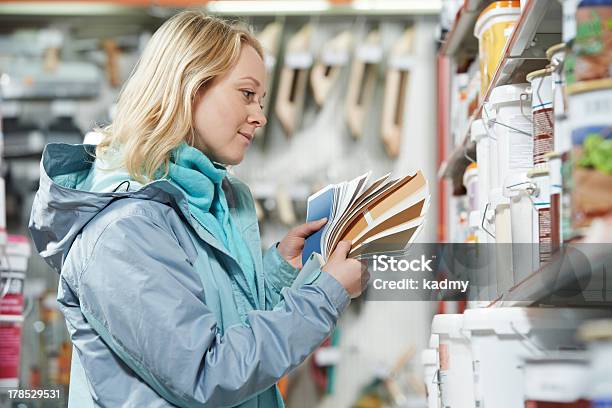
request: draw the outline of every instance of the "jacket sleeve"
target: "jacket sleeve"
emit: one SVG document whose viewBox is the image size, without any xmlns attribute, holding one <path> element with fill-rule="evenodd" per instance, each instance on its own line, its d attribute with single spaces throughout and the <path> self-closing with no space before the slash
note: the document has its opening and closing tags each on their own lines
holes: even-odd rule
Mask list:
<svg viewBox="0 0 612 408">
<path fill-rule="evenodd" d="M 283 259 L 278 250 L 278 242 L 269 248 L 263 255 L 263 267 L 265 282 L 266 308 L 269 310 L 277 306 L 281 299 L 281 293 L 283 288 L 291 286 L 299 273 L 299 269 L 295 268 L 284 259 Z"/>
<path fill-rule="evenodd" d="M 111 349 L 150 386 L 171 403 L 181 407 L 214 407 L 235 405 L 270 387 L 287 372 L 301 363 L 328 335 L 350 300 L 347 291 L 330 275 L 323 273 L 311 284 L 302 286 L 298 289 L 284 288 L 281 295 L 284 300 L 274 311 L 253 311 L 248 314 L 249 326 L 234 326 L 226 329 L 224 335 L 220 336 L 215 317 L 203 300 L 204 296 L 199 278 L 172 233 L 146 216 L 132 215 L 112 222 L 99 237 L 79 280 L 78 289 L 82 313 Z"/>
</svg>

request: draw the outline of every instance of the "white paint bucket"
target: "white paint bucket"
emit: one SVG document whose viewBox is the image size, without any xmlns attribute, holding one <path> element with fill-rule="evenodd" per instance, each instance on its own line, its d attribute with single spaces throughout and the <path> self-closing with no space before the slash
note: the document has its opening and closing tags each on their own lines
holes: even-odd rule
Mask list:
<svg viewBox="0 0 612 408">
<path fill-rule="evenodd" d="M 422 351 L 421 360 L 423 367 L 423 371 L 424 375 L 423 379 L 426 387 L 427 397 L 427 408 L 439 408 L 439 399 L 438 376 L 438 353 L 437 349 L 430 348 Z"/>
<path fill-rule="evenodd" d="M 28 260 L 30 255 L 30 245 L 28 239 L 24 236 L 12 235 L 8 237 L 8 243 L 1 250 L 6 253 L 0 254 L 0 294 L 4 295 L 0 300 L 0 320 L 17 320 L 22 319 L 23 303 L 23 291 Z"/>
<path fill-rule="evenodd" d="M 579 337 L 588 342 L 588 347 L 591 363 L 588 378 L 588 382 L 589 386 L 588 393 L 593 403 L 593 407 L 610 407 L 612 404 L 612 319 L 603 319 L 589 322 L 580 328 Z"/>
<path fill-rule="evenodd" d="M 492 173 L 497 171 L 497 166 L 491 165 L 496 162 L 491 160 L 492 146 L 491 147 L 492 140 L 489 136 L 489 132 L 485 128 L 485 123 L 483 119 L 477 119 L 472 122 L 470 133 L 470 137 L 472 141 L 476 143 L 476 152 L 479 170 L 478 177 L 478 210 L 474 216 L 471 212 L 469 219 L 470 223 L 477 222 L 477 230 L 476 235 L 478 243 L 495 243 L 494 232 L 494 220 L 495 208 L 490 206 L 489 197 L 489 193 L 492 187 L 491 181 L 493 177 Z M 491 267 L 486 278 L 487 282 L 479 287 L 479 299 L 492 299 L 496 297 L 497 293 L 497 283 L 496 268 Z M 495 260 L 492 258 L 493 252 L 487 249 L 481 252 L 485 262 L 492 265 Z"/>
<path fill-rule="evenodd" d="M 533 163 L 536 168 L 546 165 L 545 155 L 554 150 L 554 126 L 553 103 L 552 68 L 548 68 L 529 73 L 526 78 L 531 85 L 531 96 L 532 118 L 533 124 L 532 128 L 533 142 Z"/>
<path fill-rule="evenodd" d="M 23 291 L 28 259 L 30 255 L 30 247 L 28 239 L 22 236 L 9 236 L 6 246 L 6 254 L 0 255 L 0 274 L 1 282 L 0 289 L 4 295 L 0 300 L 0 387 L 17 388 L 19 384 L 19 375 L 20 353 L 24 300 Z"/>
<path fill-rule="evenodd" d="M 589 362 L 588 355 L 583 352 L 560 352 L 545 356 L 525 359 L 524 368 L 524 386 L 526 403 L 546 402 L 565 403 L 570 403 L 578 401 L 586 397 L 586 392 L 588 384 Z"/>
<path fill-rule="evenodd" d="M 490 189 L 491 170 L 490 151 L 490 139 L 483 120 L 481 119 L 477 119 L 472 122 L 470 133 L 471 140 L 476 143 L 476 150 L 477 160 L 479 164 L 478 183 L 478 190 L 479 192 L 477 209 L 482 216 L 487 208 L 488 198 L 488 193 Z"/>
<path fill-rule="evenodd" d="M 469 334 L 473 360 L 476 407 L 514 408 L 524 406 L 524 382 L 523 363 L 525 359 L 544 356 L 548 351 L 577 349 L 578 344 L 575 338 L 576 332 L 581 323 L 589 319 L 609 316 L 612 312 L 608 310 L 555 308 L 487 308 L 465 310 L 464 329 Z"/>
<path fill-rule="evenodd" d="M 501 188 L 495 188 L 490 191 L 489 196 L 489 204 L 493 211 L 494 234 L 495 240 L 495 251 L 492 251 L 495 257 L 494 269 L 495 276 L 496 291 L 491 298 L 496 298 L 514 285 L 511 246 L 512 240 L 510 199 L 504 196 Z"/>
<path fill-rule="evenodd" d="M 483 118 L 490 127 L 493 151 L 491 156 L 492 163 L 497 163 L 498 174 L 493 173 L 492 186 L 489 196 L 489 202 L 495 213 L 495 243 L 512 243 L 510 201 L 503 193 L 507 177 L 513 174 L 527 171 L 533 167 L 533 140 L 531 133 L 530 108 L 531 104 L 527 90 L 529 84 L 512 84 L 497 87 L 492 91 L 488 103 L 483 106 Z M 514 285 L 514 281 L 512 274 L 512 252 L 510 246 L 498 246 L 496 253 L 497 279 L 498 292 L 502 293 Z"/>
<path fill-rule="evenodd" d="M 536 187 L 532 180 L 528 177 L 526 172 L 524 173 L 513 173 L 506 177 L 506 183 L 504 195 L 510 199 L 511 228 L 512 242 L 512 260 L 514 283 L 519 282 L 524 278 L 533 272 L 538 264 L 538 258 L 537 247 L 533 244 L 538 234 L 537 230 L 538 224 L 537 213 L 532 201 L 532 196 Z"/>
<path fill-rule="evenodd" d="M 478 185 L 479 171 L 476 163 L 471 163 L 467 168 L 464 173 L 463 179 L 463 183 L 467 191 L 468 204 L 468 208 L 470 211 L 474 211 L 478 209 L 478 204 L 479 196 Z"/>
<path fill-rule="evenodd" d="M 463 314 L 439 314 L 434 317 L 432 324 L 432 334 L 439 334 L 439 360 L 440 368 L 439 372 L 441 408 L 474 408 L 474 403 L 472 365 L 471 351 L 468 339 L 463 333 Z"/>
<path fill-rule="evenodd" d="M 499 169 L 499 178 L 495 181 L 496 187 L 502 188 L 506 177 L 512 173 L 518 173 L 530 170 L 533 166 L 533 144 L 531 116 L 529 108 L 531 104 L 527 90 L 529 84 L 512 84 L 496 87 L 492 92 L 488 103 L 483 111 L 483 117 L 491 127 L 492 133 L 497 140 L 497 161 Z"/>
</svg>

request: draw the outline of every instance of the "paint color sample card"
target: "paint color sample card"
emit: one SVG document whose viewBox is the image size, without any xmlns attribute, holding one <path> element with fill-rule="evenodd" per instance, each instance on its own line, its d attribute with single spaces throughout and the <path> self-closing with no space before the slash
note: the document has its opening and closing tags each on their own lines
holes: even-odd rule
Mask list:
<svg viewBox="0 0 612 408">
<path fill-rule="evenodd" d="M 369 172 L 351 181 L 330 185 L 308 198 L 307 221 L 313 221 L 327 216 L 328 222 L 320 231 L 307 238 L 302 256 L 304 265 L 313 252 L 321 255 L 325 261 L 341 240 L 351 241 L 350 257 L 361 258 L 375 253 L 394 252 L 407 250 L 410 244 L 414 241 L 421 229 L 429 206 L 430 197 L 427 182 L 420 171 L 412 175 L 391 179 L 388 174 L 374 181 L 368 186 Z"/>
<path fill-rule="evenodd" d="M 308 198 L 307 215 L 306 222 L 314 221 L 324 218 L 331 219 L 331 215 L 334 203 L 334 185 L 329 185 L 323 189 Z M 328 224 L 325 225 L 325 226 L 315 233 L 311 235 L 306 239 L 302 255 L 302 265 L 305 265 L 312 252 L 321 253 L 321 239 Z"/>
</svg>

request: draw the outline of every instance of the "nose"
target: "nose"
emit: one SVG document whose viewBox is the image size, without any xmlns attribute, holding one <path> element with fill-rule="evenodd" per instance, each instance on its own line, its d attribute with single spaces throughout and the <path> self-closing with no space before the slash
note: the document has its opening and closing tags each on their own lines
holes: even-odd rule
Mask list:
<svg viewBox="0 0 612 408">
<path fill-rule="evenodd" d="M 253 108 L 251 112 L 249 114 L 247 120 L 249 124 L 257 128 L 265 126 L 267 122 L 267 119 L 261 107 L 257 105 L 257 106 Z"/>
</svg>

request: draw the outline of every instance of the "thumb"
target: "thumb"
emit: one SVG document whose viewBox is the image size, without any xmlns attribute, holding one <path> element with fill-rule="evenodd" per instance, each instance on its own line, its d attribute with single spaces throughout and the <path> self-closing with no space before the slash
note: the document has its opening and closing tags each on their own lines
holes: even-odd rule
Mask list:
<svg viewBox="0 0 612 408">
<path fill-rule="evenodd" d="M 317 220 L 308 222 L 309 223 L 302 224 L 296 227 L 291 230 L 291 235 L 303 238 L 305 238 L 309 236 L 313 233 L 319 230 L 323 227 L 327 221 L 327 218 Z"/>
<path fill-rule="evenodd" d="M 331 257 L 333 259 L 343 260 L 346 259 L 350 251 L 352 246 L 351 241 L 344 240 L 340 242 L 339 242 L 336 247 Z"/>
</svg>

